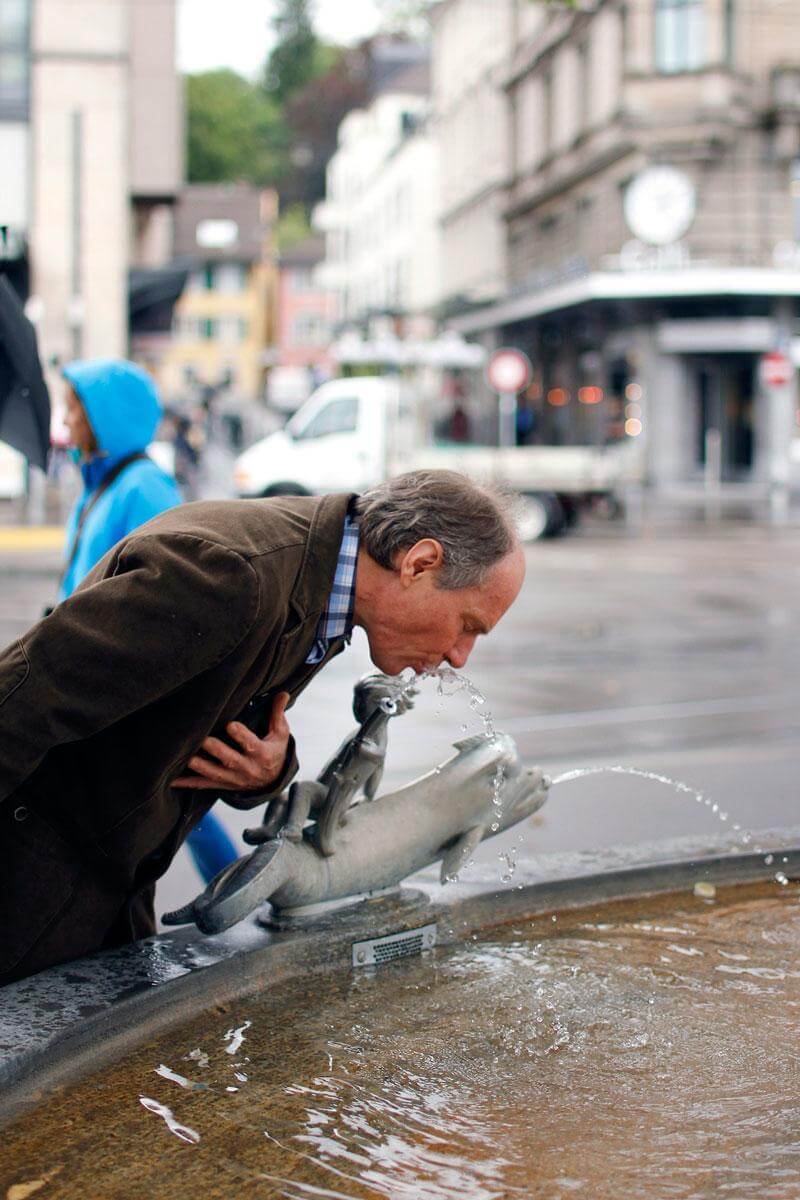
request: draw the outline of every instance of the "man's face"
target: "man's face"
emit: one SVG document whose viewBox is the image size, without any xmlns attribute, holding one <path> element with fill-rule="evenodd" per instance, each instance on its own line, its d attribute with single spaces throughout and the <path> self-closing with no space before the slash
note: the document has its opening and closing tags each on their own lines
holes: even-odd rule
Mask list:
<svg viewBox="0 0 800 1200">
<path fill-rule="evenodd" d="M 490 631 L 517 597 L 524 578 L 524 554 L 519 546 L 497 563 L 479 587 L 449 590 L 437 586 L 440 567 L 436 565 L 435 557 L 423 552 L 413 556 L 418 547 L 439 545 L 425 540 L 405 554 L 397 570 L 381 572 L 378 586 L 356 610 L 356 623 L 363 626 L 368 638 L 372 661 L 383 673 L 395 675 L 410 667 L 419 674 L 448 662 L 456 670 L 465 666 L 477 637 Z"/>
</svg>

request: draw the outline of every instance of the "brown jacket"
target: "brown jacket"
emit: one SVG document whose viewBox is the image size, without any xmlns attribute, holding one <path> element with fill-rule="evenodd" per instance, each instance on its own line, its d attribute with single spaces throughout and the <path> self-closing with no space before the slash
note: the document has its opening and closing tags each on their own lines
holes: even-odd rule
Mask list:
<svg viewBox="0 0 800 1200">
<path fill-rule="evenodd" d="M 217 793 L 171 788 L 207 734 L 224 737 L 226 724 L 237 717 L 263 735 L 275 692 L 289 690 L 293 701 L 323 664 L 344 647 L 339 638 L 321 664 L 305 663 L 333 581 L 349 495 L 333 496 L 197 503 L 168 511 L 126 537 L 90 573 L 79 589 L 0 657 L 0 839 L 13 842 L 2 855 L 18 885 L 0 880 L 0 930 L 21 903 L 34 912 L 22 922 L 44 926 L 62 913 L 81 877 L 89 876 L 127 910 L 165 870 L 187 833 L 217 798 Z M 221 795 L 222 799 L 246 809 L 263 803 L 270 795 Z M 280 791 L 298 768 L 291 746 L 286 768 L 269 793 Z M 135 936 L 150 931 L 151 917 L 141 914 L 130 921 Z M 0 980 L 15 952 L 0 941 Z M 42 877 L 40 887 L 19 881 L 23 871 Z M 108 931 L 96 930 L 99 946 Z"/>
</svg>

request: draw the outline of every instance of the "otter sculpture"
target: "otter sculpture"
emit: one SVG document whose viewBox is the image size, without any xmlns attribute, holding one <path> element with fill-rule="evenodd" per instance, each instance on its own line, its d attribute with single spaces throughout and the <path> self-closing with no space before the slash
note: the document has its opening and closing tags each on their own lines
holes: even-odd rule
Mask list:
<svg viewBox="0 0 800 1200">
<path fill-rule="evenodd" d="M 538 810 L 546 800 L 549 781 L 538 768 L 523 768 L 514 741 L 506 735 L 477 735 L 455 743 L 455 755 L 432 771 L 395 792 L 375 798 L 385 756 L 388 720 L 409 708 L 413 690 L 397 679 L 371 675 L 357 685 L 354 706 L 363 723 L 342 745 L 315 781 L 293 785 L 288 798 L 269 805 L 263 825 L 247 835 L 256 848 L 223 870 L 194 901 L 163 918 L 168 926 L 194 921 L 204 933 L 221 932 L 267 901 L 280 913 L 384 890 L 398 886 L 406 877 L 440 859 L 442 883 L 454 878 L 483 839 L 503 830 Z"/>
</svg>

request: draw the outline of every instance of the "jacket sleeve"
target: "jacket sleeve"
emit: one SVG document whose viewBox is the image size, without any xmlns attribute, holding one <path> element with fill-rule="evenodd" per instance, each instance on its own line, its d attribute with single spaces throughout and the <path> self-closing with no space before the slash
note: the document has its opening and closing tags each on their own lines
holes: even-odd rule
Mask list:
<svg viewBox="0 0 800 1200">
<path fill-rule="evenodd" d="M 176 689 L 230 654 L 251 630 L 259 609 L 259 579 L 247 560 L 222 545 L 183 533 L 134 535 L 108 554 L 73 594 L 0 656 L 0 802 L 19 787 L 35 770 L 51 748 L 87 738 Z"/>
</svg>

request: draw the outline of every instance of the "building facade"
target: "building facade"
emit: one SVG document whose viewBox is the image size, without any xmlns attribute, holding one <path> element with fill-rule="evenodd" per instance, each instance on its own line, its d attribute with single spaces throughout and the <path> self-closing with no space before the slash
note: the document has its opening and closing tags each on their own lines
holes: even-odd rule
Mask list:
<svg viewBox="0 0 800 1200">
<path fill-rule="evenodd" d="M 188 184 L 181 192 L 175 213 L 175 253 L 190 269 L 188 285 L 176 306 L 172 333 L 157 366 L 157 377 L 167 400 L 181 400 L 201 389 L 227 393 L 248 403 L 262 399 L 276 333 L 277 287 L 274 234 L 277 211 L 277 195 L 269 189 L 263 191 L 246 184 Z"/>
<path fill-rule="evenodd" d="M 429 321 L 440 296 L 440 249 L 437 219 L 439 172 L 437 151 L 427 123 L 429 109 L 427 65 L 423 64 L 391 78 L 390 90 L 378 94 L 367 109 L 350 112 L 340 124 L 337 149 L 327 168 L 326 198 L 314 211 L 314 225 L 325 237 L 325 260 L 318 270 L 319 284 L 335 294 L 338 325 L 358 326 L 381 314 Z"/>
<path fill-rule="evenodd" d="M 267 388 L 268 401 L 273 407 L 284 410 L 295 410 L 309 396 L 314 387 L 335 373 L 335 365 L 330 355 L 335 323 L 335 299 L 332 293 L 320 287 L 316 277 L 316 269 L 323 260 L 325 251 L 324 238 L 313 235 L 280 252 L 278 267 L 278 292 L 275 347 Z"/>
<path fill-rule="evenodd" d="M 538 441 L 603 444 L 628 437 L 641 440 L 650 481 L 665 488 L 707 478 L 709 471 L 730 482 L 772 481 L 785 469 L 796 399 L 796 376 L 777 389 L 764 382 L 761 356 L 770 351 L 800 360 L 797 297 L 800 293 L 800 32 L 795 6 L 731 0 L 601 0 L 589 10 L 554 8 L 518 0 L 513 21 L 513 46 L 501 77 L 511 156 L 503 209 L 508 270 L 507 293 L 493 304 L 453 318 L 461 332 L 518 345 L 534 363 L 534 380 L 526 397 Z"/>
<path fill-rule="evenodd" d="M 507 253 L 503 213 L 510 168 L 510 145 L 505 93 L 500 83 L 514 45 L 515 0 L 446 0 L 432 9 L 432 132 L 439 162 L 440 186 L 437 217 L 440 226 L 442 279 L 441 310 L 443 314 L 500 298 L 507 286 Z"/>
<path fill-rule="evenodd" d="M 183 173 L 183 119 L 180 82 L 175 65 L 175 0 L 10 0 L 4 0 L 0 15 L 0 225 L 7 226 L 2 265 L 29 305 L 45 356 L 125 355 L 128 347 L 128 269 L 136 263 L 160 266 L 171 254 L 171 212 Z"/>
</svg>

